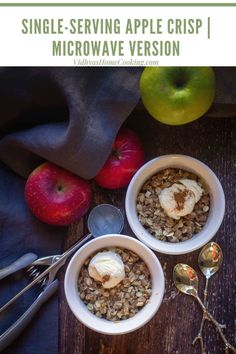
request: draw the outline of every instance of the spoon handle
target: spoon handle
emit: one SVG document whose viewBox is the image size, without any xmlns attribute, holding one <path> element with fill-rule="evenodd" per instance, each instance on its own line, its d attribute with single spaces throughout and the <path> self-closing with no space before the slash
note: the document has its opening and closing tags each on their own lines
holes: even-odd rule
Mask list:
<svg viewBox="0 0 236 354">
<path fill-rule="evenodd" d="M 196 345 L 194 344 L 199 340 L 201 350 L 201 354 L 206 354 L 206 348 L 205 350 L 204 340 L 202 335 L 205 322 L 205 321 L 207 318 L 207 317 L 204 310 L 201 322 L 199 331 L 197 335 L 194 339 L 192 343 L 192 345 Z M 204 306 L 207 306 L 207 302 L 208 288 L 208 282 L 209 278 L 206 278 L 206 281 L 204 291 L 204 300 L 203 302 Z"/>
<path fill-rule="evenodd" d="M 206 280 L 204 292 L 204 301 L 203 302 L 205 306 L 207 306 L 207 302 L 208 292 L 208 288 L 209 278 L 206 278 Z"/>
<path fill-rule="evenodd" d="M 232 352 L 236 353 L 236 348 L 233 347 L 227 340 L 224 335 L 222 331 L 222 329 L 220 325 L 211 314 L 207 309 L 205 305 L 203 303 L 199 297 L 200 296 L 195 296 L 201 307 L 202 308 L 205 315 L 215 326 L 221 337 L 225 345 L 225 348 L 226 354 L 229 349 L 233 351 Z"/>
<path fill-rule="evenodd" d="M 61 255 L 61 259 L 63 256 L 63 258 L 67 258 L 80 248 L 81 246 L 92 238 L 93 238 L 93 235 L 90 233 L 88 234 L 75 243 L 67 250 Z"/>
</svg>

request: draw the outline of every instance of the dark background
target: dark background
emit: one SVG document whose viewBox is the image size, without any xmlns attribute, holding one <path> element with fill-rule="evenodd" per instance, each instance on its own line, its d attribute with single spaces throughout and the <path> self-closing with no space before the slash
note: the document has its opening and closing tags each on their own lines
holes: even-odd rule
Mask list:
<svg viewBox="0 0 236 354">
<path fill-rule="evenodd" d="M 157 123 L 142 109 L 134 111 L 127 121 L 127 125 L 137 132 L 142 139 L 146 153 L 147 160 L 160 155 L 172 153 L 185 154 L 198 158 L 209 166 L 216 174 L 222 183 L 226 199 L 226 212 L 222 226 L 213 240 L 219 243 L 224 253 L 224 261 L 221 269 L 209 282 L 209 308 L 220 323 L 227 323 L 227 328 L 224 332 L 231 343 L 235 343 L 235 298 L 236 292 L 235 279 L 236 260 L 235 256 L 236 236 L 236 217 L 235 213 L 236 201 L 236 118 L 213 118 L 205 117 L 193 123 L 179 127 L 172 127 Z M 156 254 L 165 270 L 166 286 L 164 300 L 159 310 L 153 319 L 142 328 L 130 334 L 119 336 L 108 336 L 96 333 L 80 324 L 71 313 L 65 301 L 62 281 L 60 292 L 60 348 L 60 353 L 66 354 L 82 354 L 95 353 L 106 354 L 123 353 L 146 354 L 191 354 L 200 353 L 199 347 L 193 348 L 191 344 L 198 332 L 201 320 L 201 311 L 198 305 L 192 297 L 177 293 L 172 281 L 172 272 L 175 264 L 181 262 L 188 264 L 197 270 L 200 280 L 200 295 L 203 299 L 204 279 L 197 266 L 198 251 L 187 255 L 171 256 Z M 204 335 L 208 354 L 219 354 L 224 353 L 224 348 L 219 338 L 211 325 L 207 323 Z M 96 187 L 96 203 L 104 202 L 113 203 L 124 209 L 125 192 L 108 192 Z M 67 245 L 85 232 L 85 224 L 81 222 L 69 230 Z M 128 235 L 133 235 L 126 221 L 124 233 Z"/>
<path fill-rule="evenodd" d="M 219 321 L 227 324 L 226 335 L 234 345 L 235 327 L 235 268 L 236 264 L 235 251 L 235 243 L 236 157 L 236 68 L 216 68 L 217 92 L 214 104 L 206 116 L 188 125 L 177 127 L 163 125 L 151 118 L 138 100 L 137 96 L 133 97 L 128 109 L 120 116 L 119 125 L 128 116 L 125 124 L 137 132 L 143 143 L 147 160 L 160 155 L 171 153 L 185 154 L 198 158 L 212 168 L 222 183 L 226 197 L 226 214 L 222 225 L 214 239 L 223 248 L 224 258 L 222 269 L 210 280 L 209 291 L 209 308 Z M 164 269 L 166 278 L 166 290 L 163 304 L 154 318 L 142 328 L 130 334 L 115 337 L 98 334 L 86 328 L 76 320 L 66 304 L 63 286 L 64 270 L 60 274 L 59 304 L 55 299 L 46 304 L 32 324 L 16 342 L 3 353 L 9 354 L 56 353 L 75 354 L 96 353 L 181 354 L 200 353 L 199 349 L 190 345 L 198 331 L 201 319 L 201 311 L 194 299 L 177 293 L 172 282 L 172 267 L 179 262 L 185 262 L 197 269 L 198 250 L 188 255 L 176 256 L 157 255 Z M 29 170 L 43 160 L 44 156 L 19 154 L 19 159 L 12 159 L 13 163 L 10 170 L 4 165 L 8 162 L 7 145 L 0 144 L 0 158 L 4 162 L 0 176 L 1 195 L 0 212 L 1 217 L 0 230 L 0 266 L 4 266 L 18 254 L 30 250 L 36 251 L 41 255 L 54 253 L 66 248 L 86 232 L 86 218 L 66 229 L 45 226 L 33 218 L 26 207 L 23 198 L 24 179 L 17 176 L 20 170 L 22 176 L 26 176 Z M 65 99 L 54 80 L 44 89 L 45 81 L 35 80 L 35 91 L 31 89 L 34 105 L 29 107 L 27 92 L 28 82 L 25 77 L 26 72 L 22 68 L 22 81 L 25 91 L 18 87 L 8 86 L 9 74 L 2 73 L 0 89 L 2 101 L 1 132 L 2 138 L 13 131 L 20 132 L 32 127 L 32 118 L 34 126 L 50 123 L 62 124 L 70 118 L 73 106 L 65 104 Z M 125 190 L 112 192 L 103 190 L 94 185 L 94 204 L 105 202 L 112 203 L 124 209 Z M 210 324 L 205 332 L 206 345 L 209 354 L 220 354 L 224 352 L 222 344 Z M 0 302 L 3 303 L 6 296 L 5 291 L 16 278 L 11 278 L 1 284 Z M 71 85 L 76 93 L 76 83 L 64 79 L 63 84 L 69 97 L 71 97 Z M 103 159 L 109 151 L 109 145 L 115 135 L 116 128 L 112 130 L 106 129 L 109 139 Z M 135 73 L 132 89 L 137 91 L 137 84 L 140 70 Z M 14 293 L 23 285 L 15 282 L 10 294 Z M 199 271 L 201 296 L 204 283 L 203 277 Z M 126 222 L 124 234 L 133 235 Z M 0 319 L 0 326 L 7 325 L 6 316 Z M 30 164 L 25 165 L 21 160 L 22 156 L 27 157 Z M 4 119 L 10 111 L 14 120 Z M 11 102 L 12 95 L 19 98 L 18 102 Z M 103 79 L 100 73 L 96 79 L 102 83 Z M 42 83 L 41 97 L 37 92 Z M 119 108 L 120 101 L 112 110 Z M 102 89 L 102 98 L 107 97 Z M 57 157 L 57 146 L 53 147 Z M 112 111 L 107 110 L 107 118 Z M 18 217 L 20 209 L 22 217 Z M 19 116 L 19 106 L 22 112 Z M 114 81 L 109 84 L 114 86 Z M 100 145 L 104 142 L 101 138 Z"/>
</svg>

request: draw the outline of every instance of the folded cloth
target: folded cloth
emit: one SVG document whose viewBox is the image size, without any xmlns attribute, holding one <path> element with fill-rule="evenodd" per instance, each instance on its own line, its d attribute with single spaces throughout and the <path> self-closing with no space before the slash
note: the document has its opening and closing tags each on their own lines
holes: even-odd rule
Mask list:
<svg viewBox="0 0 236 354">
<path fill-rule="evenodd" d="M 62 239 L 66 232 L 65 228 L 54 227 L 43 224 L 32 216 L 25 203 L 23 195 L 25 179 L 32 170 L 43 161 L 47 160 L 59 165 L 84 178 L 89 179 L 94 177 L 105 161 L 111 149 L 112 144 L 119 128 L 138 102 L 139 94 L 138 85 L 141 68 L 12 68 L 6 69 L 0 68 L 0 75 L 0 186 L 0 269 L 28 251 L 32 251 L 41 256 L 59 252 Z M 8 353 L 22 353 L 27 354 L 48 353 L 52 354 L 58 352 L 58 332 L 57 301 L 54 299 L 43 308 L 30 326 L 18 340 L 3 352 Z M 35 293 L 23 297 L 20 302 L 5 315 L 0 317 L 0 329 L 1 333 L 21 313 L 29 306 Z M 26 278 L 19 280 L 12 277 L 1 281 L 0 305 L 12 296 L 27 282 Z"/>
</svg>

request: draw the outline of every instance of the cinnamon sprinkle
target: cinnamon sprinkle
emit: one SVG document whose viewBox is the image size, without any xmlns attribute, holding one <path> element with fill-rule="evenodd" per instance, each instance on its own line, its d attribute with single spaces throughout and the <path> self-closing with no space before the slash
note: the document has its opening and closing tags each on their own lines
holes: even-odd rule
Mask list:
<svg viewBox="0 0 236 354">
<path fill-rule="evenodd" d="M 183 210 L 185 201 L 187 196 L 189 195 L 191 191 L 187 190 L 183 190 L 185 191 L 175 192 L 174 194 L 174 198 L 176 202 L 177 206 L 176 208 L 178 211 Z"/>
<path fill-rule="evenodd" d="M 110 276 L 111 275 L 107 274 L 102 277 L 102 281 L 103 283 L 107 282 L 110 278 Z"/>
</svg>

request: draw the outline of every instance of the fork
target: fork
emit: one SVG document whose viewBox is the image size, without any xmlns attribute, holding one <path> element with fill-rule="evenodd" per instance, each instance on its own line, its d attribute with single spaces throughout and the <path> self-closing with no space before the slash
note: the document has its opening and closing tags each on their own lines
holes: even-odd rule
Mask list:
<svg viewBox="0 0 236 354">
<path fill-rule="evenodd" d="M 60 255 L 55 255 L 47 257 L 43 257 L 42 259 L 38 259 L 30 265 L 33 266 L 37 265 L 37 260 L 39 266 L 39 262 L 43 262 L 44 263 L 42 264 L 47 266 L 46 270 L 42 271 L 36 278 L 34 275 L 34 277 L 30 284 L 29 284 L 14 296 L 6 303 L 0 308 L 0 313 L 1 313 L 5 310 L 27 291 L 42 280 L 46 278 L 46 284 L 50 284 L 54 279 L 58 271 L 65 263 L 68 257 L 72 255 L 76 250 L 86 242 L 91 239 L 92 235 L 93 234 L 88 234 L 73 245 L 70 248 Z M 51 263 L 49 266 L 45 263 L 51 259 Z M 31 275 L 33 274 L 35 273 L 31 273 Z M 44 259 L 46 258 L 47 260 Z M 32 269 L 35 270 L 37 269 Z"/>
<path fill-rule="evenodd" d="M 15 340 L 24 330 L 29 324 L 38 311 L 45 302 L 51 298 L 58 288 L 59 282 L 56 278 L 52 283 L 46 286 L 38 296 L 36 299 L 24 313 L 23 313 L 21 317 L 17 319 L 17 321 L 12 324 L 5 332 L 0 335 L 0 353 Z"/>
<path fill-rule="evenodd" d="M 27 269 L 27 272 L 30 277 L 34 279 L 38 278 L 38 276 L 42 273 L 42 269 L 39 268 L 44 267 L 50 267 L 50 266 L 61 258 L 61 255 L 51 255 L 53 256 L 48 256 L 39 258 L 35 260 L 31 263 Z M 40 284 L 41 282 L 41 287 L 44 287 L 47 282 L 49 282 L 50 283 L 55 277 L 57 270 L 57 268 L 54 272 L 53 270 L 47 274 L 49 275 L 43 278 L 39 279 L 40 280 L 36 283 Z M 62 266 L 64 263 L 61 265 Z"/>
<path fill-rule="evenodd" d="M 43 289 L 42 291 L 33 303 L 19 319 L 0 336 L 0 352 L 7 347 L 10 343 L 16 339 L 30 322 L 33 317 L 37 312 L 42 305 L 44 303 L 55 293 L 58 287 L 58 280 L 55 278 L 58 271 L 65 263 L 68 257 L 74 253 L 75 251 L 92 237 L 92 234 L 88 234 L 73 245 L 66 251 L 60 255 L 56 255 L 39 258 L 35 260 L 30 264 L 28 264 L 28 274 L 34 279 L 27 286 L 18 293 L 4 305 L 0 309 L 0 313 L 2 312 L 17 300 L 22 294 L 28 290 L 33 286 L 41 282 Z M 40 270 L 41 265 L 47 268 L 43 271 Z"/>
<path fill-rule="evenodd" d="M 42 279 L 41 285 L 43 289 L 38 296 L 25 312 L 3 333 L 0 336 L 0 352 L 2 351 L 16 339 L 23 331 L 25 329 L 41 307 L 56 291 L 58 288 L 59 282 L 56 278 L 55 280 L 56 272 L 49 276 Z M 15 261 L 10 265 L 0 270 L 0 280 L 7 276 L 17 271 L 28 267 L 27 271 L 29 275 L 35 279 L 41 271 L 35 267 L 40 265 L 45 266 L 49 266 L 58 259 L 59 255 L 39 258 L 33 253 L 29 253 L 24 255 Z"/>
</svg>

